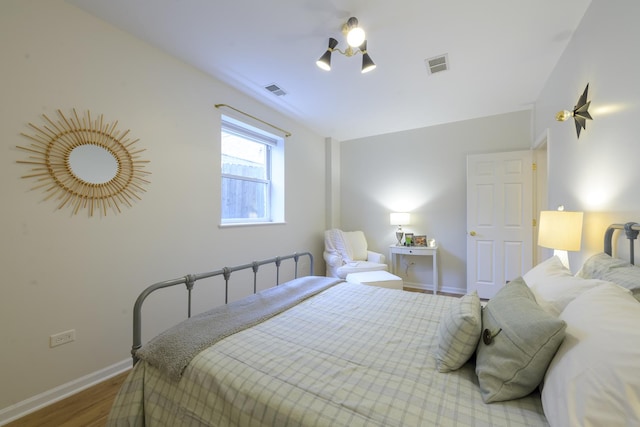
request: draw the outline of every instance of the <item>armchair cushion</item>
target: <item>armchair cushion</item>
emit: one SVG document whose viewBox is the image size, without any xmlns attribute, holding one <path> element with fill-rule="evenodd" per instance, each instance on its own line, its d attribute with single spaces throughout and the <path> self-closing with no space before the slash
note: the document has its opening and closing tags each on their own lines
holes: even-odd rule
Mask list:
<svg viewBox="0 0 640 427">
<path fill-rule="evenodd" d="M 345 239 L 347 250 L 348 257 L 344 257 L 351 261 L 366 261 L 368 257 L 367 248 L 367 242 L 363 232 L 361 231 L 353 231 L 349 232 L 343 232 Z"/>
</svg>

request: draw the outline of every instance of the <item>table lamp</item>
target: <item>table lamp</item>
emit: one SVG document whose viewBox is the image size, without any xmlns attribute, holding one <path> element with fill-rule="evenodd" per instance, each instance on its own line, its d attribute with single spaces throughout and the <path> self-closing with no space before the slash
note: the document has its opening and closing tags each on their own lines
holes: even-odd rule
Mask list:
<svg viewBox="0 0 640 427">
<path fill-rule="evenodd" d="M 390 213 L 390 224 L 399 226 L 396 232 L 397 245 L 401 245 L 401 241 L 403 237 L 404 233 L 402 229 L 402 225 L 410 225 L 410 213 Z"/>
<path fill-rule="evenodd" d="M 554 249 L 554 255 L 558 256 L 564 265 L 569 269 L 568 251 L 579 251 L 581 247 L 581 240 L 583 217 L 583 212 L 572 212 L 561 210 L 555 211 L 540 211 L 540 217 L 538 235 L 538 245 L 547 248 Z"/>
</svg>

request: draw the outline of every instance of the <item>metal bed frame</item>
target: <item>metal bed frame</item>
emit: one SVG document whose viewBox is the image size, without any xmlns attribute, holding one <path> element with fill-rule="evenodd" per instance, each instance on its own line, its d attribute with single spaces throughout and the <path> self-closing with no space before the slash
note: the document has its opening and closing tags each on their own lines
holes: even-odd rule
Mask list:
<svg viewBox="0 0 640 427">
<path fill-rule="evenodd" d="M 229 281 L 232 273 L 238 271 L 252 269 L 253 273 L 253 292 L 256 293 L 258 271 L 260 266 L 268 264 L 275 264 L 276 268 L 276 286 L 280 285 L 280 266 L 283 261 L 293 259 L 295 263 L 294 272 L 294 278 L 298 278 L 298 264 L 300 257 L 308 256 L 310 261 L 309 268 L 309 276 L 314 275 L 314 268 L 313 255 L 309 252 L 301 252 L 283 256 L 279 256 L 272 258 L 232 267 L 225 267 L 221 269 L 209 272 L 196 274 L 189 274 L 179 278 L 155 283 L 146 288 L 138 297 L 134 305 L 133 316 L 133 342 L 131 353 L 133 360 L 133 366 L 137 363 L 136 351 L 141 348 L 142 344 L 141 332 L 142 326 L 142 306 L 146 298 L 156 290 L 183 284 L 185 285 L 188 293 L 187 312 L 187 317 L 191 318 L 191 292 L 197 280 L 218 276 L 223 276 L 225 283 L 225 304 L 228 304 L 228 299 Z"/>
<path fill-rule="evenodd" d="M 634 240 L 636 240 L 640 231 L 640 225 L 634 222 L 629 222 L 624 224 L 611 224 L 607 229 L 605 233 L 604 242 L 604 252 L 610 256 L 612 256 L 612 237 L 615 230 L 624 230 L 626 238 L 629 240 L 630 249 L 629 251 L 630 263 L 635 265 L 634 246 Z"/>
</svg>

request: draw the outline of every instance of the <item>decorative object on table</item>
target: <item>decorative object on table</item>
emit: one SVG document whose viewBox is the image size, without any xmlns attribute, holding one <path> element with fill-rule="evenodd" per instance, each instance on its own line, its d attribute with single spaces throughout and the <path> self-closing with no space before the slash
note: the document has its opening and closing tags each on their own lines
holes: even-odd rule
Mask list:
<svg viewBox="0 0 640 427">
<path fill-rule="evenodd" d="M 436 240 L 432 238 L 430 239 L 428 239 L 427 244 L 428 242 L 427 246 L 430 247 L 435 247 L 436 245 Z"/>
<path fill-rule="evenodd" d="M 538 232 L 538 245 L 544 247 L 554 249 L 554 255 L 557 255 L 565 266 L 570 269 L 567 251 L 579 251 L 581 247 L 581 240 L 583 217 L 583 212 L 574 212 L 564 211 L 564 207 L 560 206 L 557 211 L 541 211 Z"/>
<path fill-rule="evenodd" d="M 398 227 L 397 232 L 396 230 L 397 245 L 401 245 L 403 236 L 404 233 L 402 229 L 402 225 L 410 225 L 410 214 L 405 212 L 399 213 L 390 213 L 390 225 L 397 225 Z"/>
<path fill-rule="evenodd" d="M 414 234 L 412 233 L 405 233 L 404 238 L 405 236 L 405 246 L 413 246 L 413 242 Z"/>
<path fill-rule="evenodd" d="M 141 160 L 139 154 L 145 150 L 134 147 L 138 139 L 132 141 L 127 136 L 130 130 L 122 131 L 116 130 L 117 122 L 105 123 L 102 115 L 93 121 L 89 110 L 80 118 L 74 108 L 72 116 L 67 117 L 58 109 L 59 120 L 55 121 L 43 114 L 46 123 L 42 128 L 29 123 L 30 127 L 36 132 L 32 135 L 22 134 L 33 142 L 27 147 L 16 146 L 30 154 L 27 160 L 20 160 L 16 162 L 32 165 L 31 173 L 22 177 L 36 179 L 39 184 L 31 189 L 43 188 L 47 195 L 44 200 L 54 197 L 59 202 L 58 209 L 68 206 L 72 207 L 74 215 L 86 207 L 91 217 L 95 210 L 101 210 L 105 216 L 108 208 L 121 212 L 120 206 L 124 204 L 131 206 L 134 199 L 140 200 L 139 193 L 146 191 L 143 187 L 150 182 L 142 178 L 151 173 L 143 169 L 149 161 Z"/>
<path fill-rule="evenodd" d="M 414 246 L 427 246 L 427 236 L 425 235 L 415 235 L 413 238 L 413 242 Z"/>
<path fill-rule="evenodd" d="M 316 61 L 316 65 L 320 68 L 326 71 L 331 71 L 331 56 L 332 52 L 336 51 L 347 57 L 352 57 L 358 53 L 362 53 L 362 62 L 361 73 L 366 73 L 376 68 L 375 64 L 372 60 L 367 51 L 367 45 L 366 36 L 364 30 L 359 26 L 358 19 L 354 17 L 350 17 L 346 23 L 342 27 L 342 32 L 346 39 L 348 44 L 347 48 L 343 51 L 337 48 L 338 42 L 335 38 L 329 37 L 328 47 L 324 54 Z"/>
<path fill-rule="evenodd" d="M 564 110 L 557 113 L 556 118 L 557 121 L 565 121 L 573 116 L 578 139 L 582 129 L 586 129 L 586 120 L 592 120 L 592 118 L 588 111 L 591 102 L 587 100 L 589 84 L 587 84 L 582 95 L 580 97 L 577 103 L 572 111 Z"/>
</svg>

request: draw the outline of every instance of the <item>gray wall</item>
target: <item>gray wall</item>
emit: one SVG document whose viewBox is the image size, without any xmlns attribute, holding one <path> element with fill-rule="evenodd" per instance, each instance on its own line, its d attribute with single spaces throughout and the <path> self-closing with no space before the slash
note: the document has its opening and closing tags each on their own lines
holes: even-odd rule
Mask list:
<svg viewBox="0 0 640 427">
<path fill-rule="evenodd" d="M 396 242 L 395 227 L 389 224 L 389 212 L 411 212 L 411 224 L 405 230 L 435 238 L 440 245 L 440 285 L 450 292 L 466 292 L 466 158 L 467 154 L 521 150 L 530 147 L 531 120 L 529 110 L 507 114 L 343 142 L 341 146 L 341 214 L 342 228 L 346 230 L 362 229 L 372 249 L 388 254 L 388 246 Z M 409 268 L 409 281 L 431 282 L 428 256 L 422 263 Z"/>
<path fill-rule="evenodd" d="M 535 131 L 537 136 L 549 130 L 548 156 L 549 206 L 565 205 L 568 210 L 580 210 L 585 211 L 582 252 L 570 254 L 571 265 L 579 266 L 586 257 L 602 250 L 602 237 L 607 225 L 613 222 L 640 221 L 640 198 L 637 193 L 640 171 L 638 164 L 640 149 L 638 122 L 640 110 L 640 50 L 637 43 L 640 38 L 640 27 L 637 22 L 640 15 L 640 2 L 594 0 L 539 97 L 535 110 Z M 572 122 L 556 122 L 553 117 L 558 110 L 572 109 L 587 83 L 589 83 L 590 112 L 593 117 L 578 139 Z M 621 254 L 627 251 L 621 244 Z"/>
</svg>

